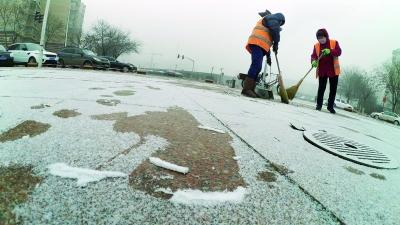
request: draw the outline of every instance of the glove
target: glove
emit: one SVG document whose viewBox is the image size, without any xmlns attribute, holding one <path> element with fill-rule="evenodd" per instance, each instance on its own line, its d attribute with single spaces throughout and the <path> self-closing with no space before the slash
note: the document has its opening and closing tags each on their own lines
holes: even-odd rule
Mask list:
<svg viewBox="0 0 400 225">
<path fill-rule="evenodd" d="M 312 63 L 312 67 L 314 68 L 318 67 L 318 63 L 319 64 L 317 60 L 313 60 Z"/>
<path fill-rule="evenodd" d="M 278 43 L 274 43 L 273 47 L 273 51 L 276 55 L 278 52 Z"/>
<path fill-rule="evenodd" d="M 331 51 L 330 49 L 323 49 L 322 52 L 323 55 L 326 56 L 330 55 Z"/>
<path fill-rule="evenodd" d="M 272 63 L 272 61 L 270 55 L 268 58 L 267 56 L 267 63 L 270 67 Z"/>
</svg>

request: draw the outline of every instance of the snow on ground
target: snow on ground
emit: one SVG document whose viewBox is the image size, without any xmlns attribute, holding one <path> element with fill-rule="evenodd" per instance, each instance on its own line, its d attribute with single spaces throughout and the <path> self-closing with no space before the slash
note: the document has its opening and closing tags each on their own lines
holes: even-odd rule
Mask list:
<svg viewBox="0 0 400 225">
<path fill-rule="evenodd" d="M 127 174 L 121 173 L 122 172 L 108 171 L 101 171 L 89 169 L 73 167 L 66 165 L 68 164 L 62 163 L 56 163 L 48 166 L 50 175 L 58 176 L 62 178 L 70 178 L 77 179 L 77 186 L 82 187 L 84 187 L 88 185 L 88 183 L 93 182 L 97 182 L 104 179 L 108 178 L 127 177 Z"/>
<path fill-rule="evenodd" d="M 173 194 L 173 197 L 169 200 L 172 202 L 182 204 L 199 204 L 201 205 L 220 204 L 228 202 L 239 203 L 242 201 L 246 192 L 246 189 L 242 187 L 238 187 L 235 191 L 231 192 L 226 191 L 222 192 L 204 192 L 197 190 L 179 190 Z"/>
<path fill-rule="evenodd" d="M 210 127 L 201 125 L 202 126 L 197 126 L 201 129 L 203 129 L 213 131 L 219 133 L 223 133 L 221 134 L 226 133 L 224 131 Z"/>
<path fill-rule="evenodd" d="M 286 105 L 271 101 L 250 99 L 239 96 L 238 91 L 219 86 L 164 78 L 132 75 L 128 76 L 120 73 L 72 70 L 11 68 L 0 70 L 0 134 L 26 120 L 32 120 L 51 124 L 50 130 L 38 136 L 0 143 L 0 167 L 12 164 L 33 165 L 36 173 L 46 179 L 32 193 L 29 201 L 16 207 L 15 211 L 24 224 L 267 224 L 334 224 L 342 222 L 348 224 L 397 224 L 400 219 L 400 170 L 380 170 L 354 164 L 329 154 L 311 145 L 304 140 L 301 132 L 291 129 L 290 123 L 312 130 L 324 130 L 371 146 L 400 162 L 400 128 L 351 113 L 341 111 L 336 115 L 314 111 L 312 105 L 302 102 Z M 91 116 L 96 115 L 127 112 L 129 116 L 141 115 L 148 111 L 165 111 L 171 107 L 180 107 L 191 113 L 199 122 L 210 128 L 228 132 L 233 138 L 232 145 L 241 175 L 246 183 L 246 193 L 240 203 L 227 202 L 211 206 L 195 204 L 176 204 L 170 201 L 153 197 L 129 187 L 129 178 L 106 179 L 91 183 L 85 189 L 77 188 L 74 180 L 48 175 L 48 165 L 62 161 L 70 166 L 95 170 L 100 167 L 105 171 L 120 171 L 128 174 L 155 152 L 168 148 L 168 140 L 148 135 L 142 144 L 138 135 L 134 133 L 120 133 L 113 130 L 113 121 L 94 120 Z M 56 111 L 63 109 L 76 110 L 81 116 L 64 119 L 51 115 Z M 259 173 L 264 171 L 274 174 L 276 181 L 265 182 L 258 179 Z M 114 107 L 96 103 L 100 99 L 115 99 L 122 102 Z M 114 92 L 124 90 L 135 91 L 133 96 L 118 96 Z M 276 164 L 284 166 L 292 173 L 278 172 Z M 41 109 L 30 109 L 42 103 L 52 106 Z M 365 173 L 361 175 L 350 172 L 349 167 Z M 373 177 L 373 173 L 385 176 L 384 181 Z M 171 192 L 161 188 L 157 191 Z M 172 175 L 164 179 L 173 179 Z"/>
<path fill-rule="evenodd" d="M 150 157 L 149 160 L 151 163 L 159 167 L 174 171 L 185 174 L 189 172 L 189 168 L 187 167 L 180 166 L 172 163 L 167 162 L 159 158 L 155 157 Z"/>
</svg>

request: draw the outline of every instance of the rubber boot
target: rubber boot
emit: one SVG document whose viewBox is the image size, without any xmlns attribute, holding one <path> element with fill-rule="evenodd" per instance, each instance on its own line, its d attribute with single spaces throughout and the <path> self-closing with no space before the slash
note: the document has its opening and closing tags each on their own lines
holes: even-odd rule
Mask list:
<svg viewBox="0 0 400 225">
<path fill-rule="evenodd" d="M 253 98 L 257 98 L 257 96 L 255 92 L 252 90 L 254 89 L 256 84 L 254 79 L 249 77 L 246 77 L 244 83 L 242 93 L 242 95 Z"/>
<path fill-rule="evenodd" d="M 257 95 L 256 88 L 257 84 L 255 81 L 255 84 L 253 88 L 252 89 L 252 90 L 255 94 L 257 98 L 261 98 L 261 97 L 258 93 Z"/>
</svg>

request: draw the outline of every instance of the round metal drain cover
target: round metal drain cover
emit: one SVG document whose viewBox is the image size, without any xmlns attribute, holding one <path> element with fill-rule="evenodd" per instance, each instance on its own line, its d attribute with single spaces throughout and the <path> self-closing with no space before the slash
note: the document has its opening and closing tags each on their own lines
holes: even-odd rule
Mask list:
<svg viewBox="0 0 400 225">
<path fill-rule="evenodd" d="M 347 160 L 363 165 L 376 168 L 383 169 L 394 169 L 398 168 L 398 164 L 382 153 L 370 147 L 354 141 L 345 139 L 345 138 L 330 134 L 326 132 L 315 132 L 305 131 L 303 135 L 306 140 L 312 144 L 330 153 Z"/>
</svg>

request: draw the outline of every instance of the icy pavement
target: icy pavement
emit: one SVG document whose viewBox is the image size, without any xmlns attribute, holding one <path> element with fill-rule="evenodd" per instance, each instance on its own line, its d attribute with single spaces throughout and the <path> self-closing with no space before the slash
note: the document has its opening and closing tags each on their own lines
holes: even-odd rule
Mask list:
<svg viewBox="0 0 400 225">
<path fill-rule="evenodd" d="M 33 191 L 26 202 L 16 206 L 13 211 L 23 224 L 337 224 L 397 224 L 400 220 L 400 170 L 381 170 L 359 165 L 334 156 L 306 142 L 301 131 L 291 129 L 290 124 L 310 130 L 321 130 L 366 144 L 400 161 L 400 128 L 351 113 L 341 111 L 336 115 L 315 111 L 310 104 L 301 101 L 287 105 L 265 100 L 253 100 L 240 96 L 238 91 L 214 85 L 181 80 L 107 72 L 71 70 L 10 68 L 0 69 L 0 141 L 0 168 L 6 168 L 11 165 L 33 165 L 35 174 L 44 178 Z M 130 177 L 107 178 L 88 183 L 86 187 L 77 187 L 76 180 L 51 175 L 48 166 L 55 163 L 64 163 L 74 168 L 82 168 L 103 171 L 117 171 Z M 149 157 L 155 157 L 190 169 L 186 175 L 168 171 L 148 163 Z M 49 126 L 27 136 L 25 129 L 13 129 L 26 121 L 32 121 Z M 55 112 L 63 112 L 61 117 L 56 116 Z M 209 151 L 204 154 L 195 149 Z M 213 205 L 211 199 L 220 203 Z M 143 179 L 150 182 L 139 183 Z"/>
</svg>

